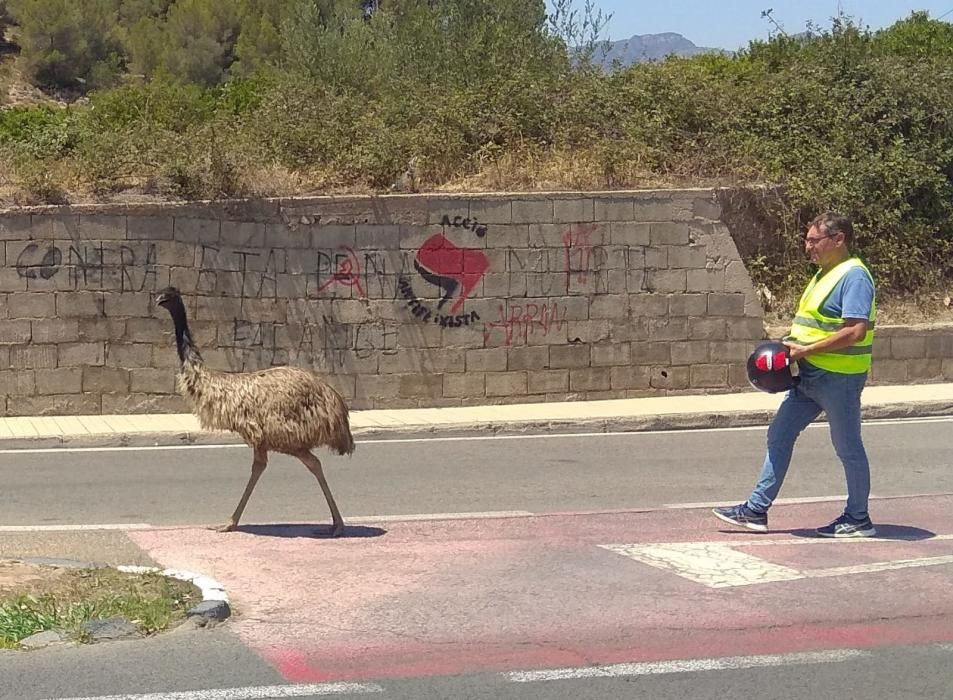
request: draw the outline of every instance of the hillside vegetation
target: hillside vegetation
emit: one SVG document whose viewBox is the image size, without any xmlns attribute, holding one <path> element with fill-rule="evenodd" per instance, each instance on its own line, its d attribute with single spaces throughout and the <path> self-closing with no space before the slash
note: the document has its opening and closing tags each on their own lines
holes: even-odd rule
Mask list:
<svg viewBox="0 0 953 700">
<path fill-rule="evenodd" d="M 357 0 L 6 0 L 0 8 L 17 59 L 8 59 L 0 78 L 23 76 L 54 103 L 6 106 L 0 114 L 0 151 L 5 199 L 16 203 L 71 202 L 151 197 L 188 199 L 309 193 L 447 190 L 603 189 L 679 185 L 760 185 L 782 196 L 742 201 L 759 223 L 759 236 L 744 247 L 749 269 L 778 297 L 800 286 L 806 272 L 801 244 L 804 222 L 823 209 L 835 208 L 856 218 L 859 248 L 887 293 L 942 290 L 953 273 L 953 26 L 917 13 L 883 31 L 868 31 L 843 16 L 806 34 L 754 42 L 738 54 L 673 58 L 606 73 L 585 60 L 571 60 L 567 47 L 593 42 L 602 20 L 588 5 L 577 12 L 570 0 L 560 0 L 558 12 L 548 17 L 543 0 L 384 0 L 368 18 Z"/>
</svg>

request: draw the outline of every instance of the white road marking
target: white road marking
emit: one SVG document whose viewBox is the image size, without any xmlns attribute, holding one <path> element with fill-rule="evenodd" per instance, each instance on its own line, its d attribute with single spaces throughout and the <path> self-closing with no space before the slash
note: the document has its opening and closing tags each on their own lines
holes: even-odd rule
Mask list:
<svg viewBox="0 0 953 700">
<path fill-rule="evenodd" d="M 656 568 L 667 571 L 694 582 L 713 588 L 731 587 L 803 579 L 803 574 L 798 570 L 772 563 L 754 556 L 733 549 L 726 544 L 703 543 L 685 543 L 638 545 L 601 545 L 601 547 Z"/>
<path fill-rule="evenodd" d="M 602 548 L 711 588 L 724 588 L 817 578 L 824 578 L 914 568 L 953 564 L 953 555 L 947 555 L 878 562 L 822 569 L 797 569 L 773 563 L 735 548 L 744 546 L 864 543 L 868 545 L 899 541 L 873 538 L 830 539 L 820 538 L 801 539 L 719 542 L 698 542 L 598 545 Z M 938 535 L 929 540 L 953 540 L 953 535 Z"/>
<path fill-rule="evenodd" d="M 357 525 L 369 523 L 478 519 L 496 519 L 534 517 L 551 517 L 649 513 L 667 509 L 684 508 L 688 509 L 697 508 L 696 504 L 677 504 L 654 508 L 639 508 L 615 510 L 542 512 L 521 510 L 503 511 L 433 513 L 346 516 L 346 525 Z M 0 525 L 0 533 L 13 533 L 87 531 L 177 530 L 199 528 L 205 528 L 205 524 L 178 524 L 156 525 L 144 523 L 117 523 L 119 524 Z M 830 539 L 815 537 L 784 539 L 766 539 L 762 536 L 744 539 L 739 536 L 729 540 L 713 541 L 709 543 L 732 546 L 799 545 L 827 544 L 848 545 L 885 543 L 902 541 L 915 542 L 925 539 L 918 536 Z M 312 525 L 313 521 L 285 521 L 267 525 L 292 526 Z M 953 534 L 941 534 L 924 538 L 933 541 L 953 539 Z M 949 492 L 933 494 L 917 494 L 922 497 L 949 496 Z M 244 522 L 243 526 L 260 526 L 267 523 Z M 803 502 L 809 502 L 815 499 L 807 499 Z"/>
<path fill-rule="evenodd" d="M 85 531 L 107 530 L 116 531 L 148 530 L 154 528 L 150 524 L 142 523 L 124 523 L 122 524 L 71 524 L 49 525 L 0 525 L 0 533 L 37 532 Z"/>
<path fill-rule="evenodd" d="M 462 442 L 479 441 L 598 438 L 613 437 L 634 437 L 652 435 L 740 432 L 765 430 L 767 425 L 706 428 L 683 428 L 642 431 L 620 431 L 563 433 L 553 432 L 509 435 L 505 434 L 470 436 L 444 436 L 436 435 L 429 437 L 356 439 L 356 443 L 365 445 L 404 443 Z M 119 452 L 234 449 L 248 450 L 247 445 L 240 443 L 202 444 L 135 446 L 28 448 L 20 449 L 0 449 L 0 455 L 13 454 L 67 453 L 84 452 Z M 864 421 L 865 428 L 870 427 L 953 422 L 953 417 L 939 416 L 902 419 L 881 419 Z M 827 429 L 827 423 L 811 423 L 807 429 Z M 440 426 L 452 429 L 452 425 Z"/>
<path fill-rule="evenodd" d="M 223 444 L 168 445 L 138 446 L 83 447 L 52 447 L 48 448 L 0 449 L 0 455 L 48 454 L 67 453 L 139 452 L 160 451 L 195 450 L 242 449 L 248 450 L 247 444 L 225 443 Z"/>
<path fill-rule="evenodd" d="M 48 700 L 269 700 L 273 699 L 346 694 L 373 693 L 382 693 L 384 688 L 375 684 L 338 682 L 334 683 L 266 686 L 155 693 L 80 697 L 51 699 Z"/>
<path fill-rule="evenodd" d="M 776 505 L 834 502 L 846 501 L 846 495 L 843 496 L 832 496 L 779 498 L 772 502 Z M 683 509 L 712 508 L 730 505 L 725 501 L 719 501 L 717 502 L 697 502 L 666 504 L 663 507 L 667 509 Z M 868 498 L 873 499 L 880 498 L 871 494 Z"/>
<path fill-rule="evenodd" d="M 217 601 L 228 602 L 228 596 L 223 586 L 217 581 L 209 576 L 179 569 L 161 569 L 154 567 L 131 565 L 122 565 L 115 567 L 120 571 L 128 573 L 158 573 L 165 576 L 192 583 L 201 590 L 203 601 Z"/>
<path fill-rule="evenodd" d="M 491 519 L 534 516 L 531 511 L 511 511 L 465 512 L 455 513 L 440 513 L 397 515 L 382 515 L 355 517 L 348 517 L 347 521 L 351 524 L 408 521 L 454 520 L 471 519 Z"/>
<path fill-rule="evenodd" d="M 843 547 L 850 545 L 863 545 L 868 546 L 878 544 L 889 544 L 899 542 L 934 542 L 948 540 L 953 540 L 953 535 L 931 535 L 927 537 L 922 537 L 918 535 L 908 535 L 910 536 L 886 537 L 803 537 L 786 540 L 769 540 L 752 538 L 748 540 L 734 540 L 724 543 L 736 547 L 764 547 L 779 544 L 788 545 L 833 544 Z"/>
<path fill-rule="evenodd" d="M 567 680 L 587 678 L 626 677 L 681 673 L 689 673 L 809 664 L 838 663 L 873 656 L 870 652 L 854 649 L 835 650 L 777 655 L 745 656 L 636 663 L 626 663 L 610 665 L 508 673 L 502 674 L 509 682 L 522 683 Z"/>
<path fill-rule="evenodd" d="M 910 568 L 914 568 L 953 564 L 953 555 L 869 563 L 858 565 L 812 570 L 806 570 L 802 572 L 806 578 L 822 578 L 865 573 L 872 573 Z"/>
<path fill-rule="evenodd" d="M 757 539 L 753 538 L 744 540 L 739 539 L 725 540 L 720 543 L 747 547 L 753 546 L 792 545 L 836 545 L 840 546 L 855 545 L 864 545 L 869 546 L 879 544 L 887 544 L 899 542 L 940 541 L 953 540 L 953 534 L 942 534 L 923 537 L 914 535 L 908 536 L 886 537 L 877 536 L 868 538 L 833 538 L 811 537 L 784 539 Z"/>
<path fill-rule="evenodd" d="M 683 428 L 648 430 L 562 433 L 557 432 L 545 433 L 509 435 L 505 434 L 472 436 L 442 436 L 411 438 L 380 438 L 363 440 L 357 439 L 358 444 L 415 443 L 420 442 L 454 442 L 508 440 L 522 440 L 543 439 L 608 437 L 682 434 L 762 431 L 767 430 L 767 424 L 760 425 L 706 428 Z M 863 421 L 865 427 L 904 425 L 922 423 L 953 422 L 953 417 L 941 416 L 903 419 L 880 419 Z M 826 422 L 810 423 L 806 429 L 829 429 Z"/>
<path fill-rule="evenodd" d="M 539 514 L 524 510 L 504 511 L 429 513 L 355 516 L 345 517 L 346 525 L 358 525 L 366 523 L 382 523 L 414 521 L 466 520 L 501 519 L 508 518 L 531 517 Z M 205 525 L 174 524 L 170 525 L 154 525 L 143 523 L 131 524 L 89 524 L 77 525 L 73 524 L 53 525 L 0 525 L 0 533 L 16 533 L 78 531 L 176 530 L 198 528 L 204 529 Z M 278 526 L 290 527 L 313 524 L 313 521 L 283 521 Z M 255 526 L 262 524 L 249 522 L 242 525 Z"/>
</svg>

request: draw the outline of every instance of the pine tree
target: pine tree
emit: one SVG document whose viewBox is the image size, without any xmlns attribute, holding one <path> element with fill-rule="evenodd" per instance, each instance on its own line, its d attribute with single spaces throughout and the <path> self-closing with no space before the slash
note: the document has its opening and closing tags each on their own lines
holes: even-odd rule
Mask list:
<svg viewBox="0 0 953 700">
<path fill-rule="evenodd" d="M 20 26 L 21 64 L 36 85 L 51 88 L 92 88 L 105 86 L 114 82 L 123 68 L 125 59 L 117 33 L 119 0 L 8 0 L 9 11 Z"/>
</svg>

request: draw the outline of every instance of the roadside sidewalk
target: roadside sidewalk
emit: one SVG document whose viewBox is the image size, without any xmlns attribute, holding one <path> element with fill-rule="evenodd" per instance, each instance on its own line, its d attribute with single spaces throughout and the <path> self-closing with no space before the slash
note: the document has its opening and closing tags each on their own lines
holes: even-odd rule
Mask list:
<svg viewBox="0 0 953 700">
<path fill-rule="evenodd" d="M 635 431 L 764 425 L 770 420 L 782 397 L 752 390 L 729 394 L 681 396 L 616 400 L 521 404 L 431 409 L 367 410 L 351 412 L 354 435 L 364 438 L 387 437 L 425 437 L 429 435 L 486 435 L 512 433 L 584 431 L 588 432 Z M 0 449 L 71 447 L 152 446 L 199 444 L 240 444 L 241 440 L 232 434 L 202 431 L 192 414 L 23 417 L 0 418 Z M 875 419 L 953 415 L 953 383 L 868 387 L 863 394 L 864 419 Z"/>
</svg>

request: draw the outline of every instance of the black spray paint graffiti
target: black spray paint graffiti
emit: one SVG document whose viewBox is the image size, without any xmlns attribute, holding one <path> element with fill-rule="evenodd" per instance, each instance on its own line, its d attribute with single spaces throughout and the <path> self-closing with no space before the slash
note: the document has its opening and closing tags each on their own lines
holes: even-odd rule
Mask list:
<svg viewBox="0 0 953 700">
<path fill-rule="evenodd" d="M 398 324 L 381 321 L 368 321 L 352 324 L 340 322 L 325 314 L 320 321 L 301 324 L 288 324 L 265 321 L 250 321 L 238 318 L 233 319 L 230 337 L 219 347 L 236 353 L 240 368 L 302 364 L 329 370 L 347 369 L 352 360 L 366 360 L 380 354 L 391 355 L 397 352 Z"/>
<path fill-rule="evenodd" d="M 18 257 L 16 263 L 16 269 L 20 278 L 49 280 L 56 275 L 62 262 L 62 252 L 58 247 L 50 245 L 42 248 L 36 243 L 31 243 L 25 247 Z"/>
<path fill-rule="evenodd" d="M 531 296 L 560 296 L 564 294 L 582 293 L 593 295 L 603 295 L 612 293 L 610 278 L 613 270 L 624 270 L 630 267 L 630 247 L 617 246 L 613 247 L 592 244 L 588 235 L 583 236 L 564 236 L 562 250 L 554 248 L 511 249 L 507 251 L 506 260 L 507 269 L 512 274 L 535 274 L 537 286 L 533 288 Z M 641 258 L 631 260 L 632 266 L 642 266 Z"/>
<path fill-rule="evenodd" d="M 423 322 L 431 321 L 435 324 L 449 328 L 456 328 L 474 323 L 480 319 L 479 315 L 474 311 L 468 314 L 446 315 L 435 312 L 423 301 L 417 297 L 409 280 L 402 276 L 398 284 L 402 295 L 411 309 L 413 316 Z"/>
<path fill-rule="evenodd" d="M 62 248 L 54 244 L 29 243 L 18 255 L 15 265 L 19 277 L 31 280 L 51 280 L 67 270 L 69 287 L 73 289 L 111 289 L 121 292 L 138 292 L 158 289 L 157 253 L 155 243 L 144 247 L 145 255 L 128 245 L 108 246 L 104 243 L 85 245 L 76 244 L 68 246 L 65 256 Z"/>
<path fill-rule="evenodd" d="M 479 223 L 476 218 L 466 218 L 459 216 L 451 217 L 445 214 L 442 218 L 441 223 L 442 226 L 449 226 L 473 231 L 479 237 L 485 237 L 488 231 L 488 225 Z"/>
<path fill-rule="evenodd" d="M 316 299 L 345 298 L 396 300 L 401 295 L 396 281 L 400 275 L 414 270 L 414 255 L 412 251 L 363 250 L 357 251 L 347 246 L 331 249 L 314 249 L 303 251 L 292 251 L 281 248 L 250 250 L 225 250 L 203 244 L 198 255 L 198 280 L 196 292 L 207 295 L 232 294 L 243 299 L 278 299 L 291 296 Z"/>
<path fill-rule="evenodd" d="M 323 252 L 318 252 L 318 271 L 319 277 L 317 289 L 320 293 L 333 286 L 337 286 L 356 290 L 358 298 L 367 299 L 366 293 L 361 281 L 361 264 L 359 258 L 353 249 L 347 246 L 343 246 L 334 254 L 333 259 L 330 254 Z M 321 280 L 321 274 L 324 269 L 331 269 L 333 264 L 333 271 L 326 280 Z"/>
<path fill-rule="evenodd" d="M 199 253 L 198 276 L 196 290 L 198 294 L 214 295 L 226 291 L 222 286 L 234 275 L 237 280 L 234 289 L 226 290 L 237 294 L 242 301 L 246 299 L 279 299 L 279 275 L 285 268 L 285 250 L 271 248 L 265 253 L 243 250 L 228 251 L 224 253 L 221 249 L 210 246 L 202 245 Z"/>
</svg>

